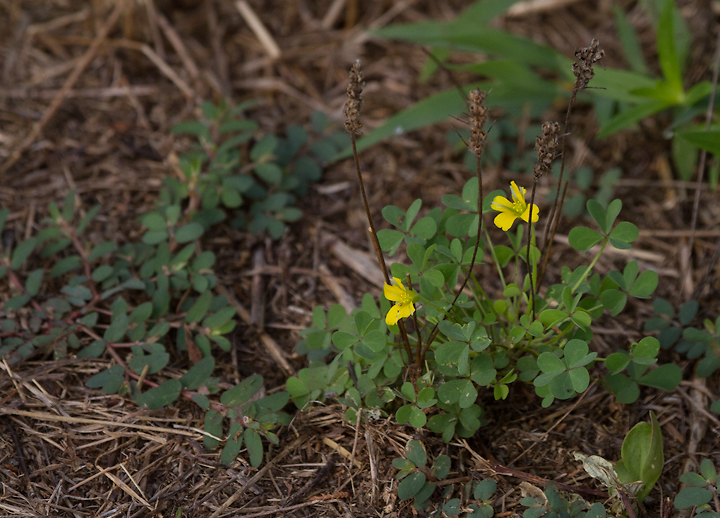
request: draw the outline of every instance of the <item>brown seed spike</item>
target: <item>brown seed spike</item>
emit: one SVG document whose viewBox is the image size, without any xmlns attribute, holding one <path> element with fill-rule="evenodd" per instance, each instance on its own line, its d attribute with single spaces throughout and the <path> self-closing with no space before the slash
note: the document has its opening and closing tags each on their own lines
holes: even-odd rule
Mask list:
<svg viewBox="0 0 720 518">
<path fill-rule="evenodd" d="M 362 125 L 359 119 L 359 116 L 363 106 L 362 92 L 366 83 L 363 80 L 363 74 L 360 67 L 360 61 L 356 60 L 349 73 L 349 80 L 347 90 L 348 101 L 345 102 L 344 112 L 347 118 L 345 125 L 346 131 L 355 135 L 361 135 Z"/>
<path fill-rule="evenodd" d="M 483 147 L 488 133 L 482 129 L 488 117 L 488 111 L 484 104 L 487 95 L 486 91 L 474 90 L 469 93 L 469 101 L 468 108 L 470 121 L 469 122 L 471 134 L 468 144 L 470 150 L 479 157 L 482 153 Z"/>
</svg>

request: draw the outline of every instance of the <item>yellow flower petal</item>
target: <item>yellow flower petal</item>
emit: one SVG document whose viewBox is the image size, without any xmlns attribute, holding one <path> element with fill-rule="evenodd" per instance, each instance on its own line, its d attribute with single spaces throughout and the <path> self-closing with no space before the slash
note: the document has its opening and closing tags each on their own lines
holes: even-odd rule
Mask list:
<svg viewBox="0 0 720 518">
<path fill-rule="evenodd" d="M 520 201 L 524 203 L 526 190 L 522 187 L 518 187 L 516 183 L 512 180 L 511 185 L 512 195 L 515 202 Z"/>
<path fill-rule="evenodd" d="M 517 216 L 515 214 L 508 212 L 501 212 L 495 217 L 494 221 L 495 225 L 500 228 L 504 231 L 508 231 L 512 226 Z"/>
<path fill-rule="evenodd" d="M 395 325 L 400 318 L 400 313 L 401 305 L 399 304 L 391 307 L 386 316 L 386 325 Z"/>
<path fill-rule="evenodd" d="M 393 277 L 394 283 L 393 287 L 387 284 L 384 285 L 384 294 L 387 299 L 391 301 L 401 301 L 405 299 L 407 291 L 402 284 L 399 278 Z"/>
<path fill-rule="evenodd" d="M 513 206 L 512 202 L 506 198 L 502 196 L 496 196 L 491 204 L 491 209 L 499 211 L 512 210 Z"/>
<path fill-rule="evenodd" d="M 400 318 L 406 318 L 410 316 L 415 310 L 414 306 L 411 302 L 406 304 L 400 304 L 399 313 Z"/>
<path fill-rule="evenodd" d="M 539 217 L 539 207 L 535 204 L 533 204 L 533 211 L 532 222 L 534 223 L 538 221 Z M 529 210 L 529 205 L 528 205 L 523 213 L 521 217 L 523 221 L 528 222 Z"/>
</svg>

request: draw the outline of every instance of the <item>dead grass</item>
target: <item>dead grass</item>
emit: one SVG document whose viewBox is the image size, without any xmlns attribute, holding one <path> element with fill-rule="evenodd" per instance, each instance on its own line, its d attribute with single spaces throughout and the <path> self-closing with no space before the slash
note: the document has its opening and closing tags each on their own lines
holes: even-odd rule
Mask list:
<svg viewBox="0 0 720 518">
<path fill-rule="evenodd" d="M 2 78 L 0 93 L 0 205 L 11 209 L 7 227 L 18 236 L 32 236 L 48 204 L 75 188 L 86 205 L 103 205 L 96 237 L 124 241 L 140 236 L 134 218 L 151 207 L 179 142 L 168 134 L 172 124 L 197 116 L 199 101 L 230 95 L 236 101 L 260 99 L 253 116 L 266 132 L 276 132 L 291 123 L 303 123 L 316 108 L 340 119 L 349 64 L 362 57 L 366 79 L 364 124 L 370 128 L 430 93 L 453 85 L 443 73 L 424 85 L 416 82 L 425 57 L 418 47 L 370 39 L 364 30 L 389 23 L 452 18 L 467 1 L 431 2 L 284 1 L 216 2 L 28 0 L 0 2 Z M 392 461 L 416 431 L 386 421 L 356 427 L 344 421 L 342 408 L 331 406 L 297 414 L 259 470 L 251 468 L 241 457 L 229 468 L 202 447 L 201 416 L 195 404 L 181 402 L 161 411 L 140 410 L 131 401 L 84 388 L 84 381 L 107 366 L 105 361 L 43 359 L 0 369 L 0 515 L 97 517 L 204 516 L 412 516 L 411 506 L 394 498 Z M 670 504 L 687 463 L 708 454 L 717 462 L 719 420 L 706 409 L 720 393 L 717 376 L 705 381 L 692 376 L 692 364 L 673 358 L 684 366 L 687 382 L 670 394 L 646 393 L 634 406 L 617 405 L 597 383 L 580 399 L 542 411 L 530 389 L 515 386 L 507 403 L 483 399 L 490 423 L 470 440 L 445 444 L 432 434 L 421 437 L 431 455 L 449 453 L 457 470 L 447 478 L 455 486 L 490 476 L 500 483 L 494 507 L 498 517 L 521 515 L 519 478 L 543 485 L 539 478 L 555 480 L 585 492 L 592 484 L 570 453 L 575 450 L 617 460 L 622 439 L 631 426 L 655 410 L 663 427 L 667 465 L 648 511 L 661 518 L 675 513 Z M 305 205 L 307 217 L 277 244 L 227 229 L 211 238 L 223 289 L 234 296 L 246 323 L 254 310 L 264 315 L 265 327 L 245 326 L 236 334 L 234 351 L 220 375 L 230 384 L 252 373 L 262 373 L 270 389 L 303 364 L 293 353 L 298 331 L 307 325 L 313 305 L 340 301 L 349 307 L 380 280 L 364 231 L 365 225 L 349 162 L 333 166 Z M 625 172 L 615 191 L 642 232 L 633 256 L 661 274 L 659 294 L 676 303 L 689 298 L 709 267 L 710 275 L 700 294 L 704 316 L 720 312 L 715 264 L 707 264 L 720 237 L 717 195 L 703 188 L 694 250 L 687 249 L 694 184 L 672 181 L 667 149 L 660 128 L 646 123 L 640 133 L 594 142 L 595 129 L 586 114 L 575 118 L 570 160 L 582 161 L 601 171 L 618 164 Z M 445 129 L 429 128 L 373 148 L 362 156 L 371 204 L 378 211 L 389 202 L 405 207 L 418 196 L 434 207 L 444 193 L 460 191 L 467 175 L 446 147 L 444 136 Z M 608 3 L 570 1 L 539 11 L 527 7 L 501 20 L 499 25 L 570 54 L 595 37 L 604 45 L 607 66 L 622 66 Z M 650 302 L 638 302 L 621 318 L 600 323 L 594 344 L 602 356 L 641 336 L 642 323 L 651 313 Z M 707 70 L 712 55 L 713 25 L 704 2 L 682 2 L 694 36 L 707 34 L 694 49 L 688 75 L 694 82 Z M 573 222 L 563 222 L 550 264 L 576 261 L 564 238 Z M 653 46 L 652 30 L 636 6 L 629 11 L 647 49 Z M 514 176 L 500 169 L 486 172 L 488 193 Z M 598 264 L 601 269 L 618 268 L 628 256 L 610 254 Z M 265 307 L 253 307 L 253 281 L 267 294 Z M 542 200 L 553 185 L 541 183 L 537 197 Z"/>
</svg>

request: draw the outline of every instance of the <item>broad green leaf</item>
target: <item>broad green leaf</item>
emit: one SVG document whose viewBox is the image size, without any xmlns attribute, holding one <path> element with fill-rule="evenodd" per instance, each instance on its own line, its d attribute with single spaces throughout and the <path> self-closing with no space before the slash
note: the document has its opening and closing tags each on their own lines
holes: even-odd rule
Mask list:
<svg viewBox="0 0 720 518">
<path fill-rule="evenodd" d="M 716 155 L 720 155 L 720 129 L 716 126 L 709 129 L 702 127 L 684 131 L 680 131 L 676 133 L 678 137 L 687 141 L 699 148 L 707 151 Z"/>
<path fill-rule="evenodd" d="M 603 126 L 596 136 L 596 138 L 601 139 L 605 138 L 619 131 L 627 128 L 648 117 L 669 107 L 673 104 L 667 101 L 655 100 L 643 102 L 624 111 L 614 117 Z"/>
<path fill-rule="evenodd" d="M 262 463 L 263 453 L 263 449 L 261 439 L 259 435 L 254 429 L 247 428 L 244 434 L 245 443 L 248 450 L 251 465 L 256 468 Z"/>
<path fill-rule="evenodd" d="M 25 284 L 25 290 L 29 296 L 33 297 L 38 294 L 39 290 L 42 280 L 44 269 L 40 268 L 32 271 L 28 275 Z"/>
<path fill-rule="evenodd" d="M 89 388 L 101 388 L 104 393 L 109 394 L 114 394 L 119 391 L 124 381 L 124 368 L 119 365 L 115 365 L 95 375 L 86 381 L 85 385 Z"/>
<path fill-rule="evenodd" d="M 406 455 L 407 459 L 411 462 L 417 467 L 423 467 L 427 462 L 427 455 L 424 447 L 422 443 L 416 440 L 409 440 L 406 446 Z"/>
<path fill-rule="evenodd" d="M 19 269 L 35 248 L 38 241 L 36 237 L 32 237 L 19 243 L 13 251 L 10 265 L 11 269 L 15 270 Z"/>
<path fill-rule="evenodd" d="M 216 409 L 211 409 L 205 414 L 204 423 L 204 430 L 208 435 L 203 434 L 203 439 L 204 445 L 208 450 L 212 450 L 218 447 L 220 438 L 222 437 L 222 426 L 223 416 Z"/>
<path fill-rule="evenodd" d="M 120 342 L 124 336 L 129 326 L 128 316 L 124 314 L 121 314 L 114 318 L 110 325 L 106 330 L 103 337 L 104 340 L 109 343 L 113 343 Z"/>
<path fill-rule="evenodd" d="M 221 404 L 233 407 L 240 405 L 250 400 L 250 398 L 260 390 L 264 379 L 259 375 L 254 375 L 245 379 L 239 384 L 223 393 L 221 397 Z"/>
<path fill-rule="evenodd" d="M 146 351 L 140 345 L 133 345 L 131 349 L 134 355 L 127 364 L 135 373 L 139 375 L 147 368 L 149 374 L 154 374 L 160 371 L 167 366 L 170 357 L 161 344 L 149 344 L 145 346 L 148 350 L 149 354 L 145 354 Z"/>
<path fill-rule="evenodd" d="M 614 239 L 628 243 L 635 241 L 639 236 L 639 231 L 637 227 L 633 224 L 628 222 L 620 222 L 612 231 L 609 236 L 612 239 Z"/>
<path fill-rule="evenodd" d="M 602 234 L 586 227 L 574 227 L 568 235 L 569 243 L 575 250 L 582 251 L 588 250 L 604 239 Z"/>
<path fill-rule="evenodd" d="M 50 272 L 52 278 L 55 278 L 76 269 L 79 269 L 81 265 L 81 259 L 79 255 L 73 255 L 68 257 L 64 258 L 53 265 Z"/>
<path fill-rule="evenodd" d="M 694 487 L 686 487 L 677 494 L 674 501 L 674 505 L 676 509 L 684 509 L 705 504 L 711 501 L 713 496 L 712 492 L 706 488 Z M 699 514 L 695 516 L 703 516 Z"/>
<path fill-rule="evenodd" d="M 553 354 L 545 352 L 540 355 L 537 360 L 538 367 L 544 372 L 560 372 L 565 370 L 565 363 L 559 358 Z"/>
<path fill-rule="evenodd" d="M 146 405 L 148 409 L 155 409 L 164 407 L 177 400 L 182 388 L 181 382 L 175 379 L 170 379 L 160 385 L 149 390 L 141 394 L 136 400 L 137 404 L 140 406 Z"/>
<path fill-rule="evenodd" d="M 209 291 L 204 291 L 197 299 L 187 313 L 185 320 L 188 322 L 198 322 L 204 318 L 208 311 L 212 300 L 212 293 Z"/>
<path fill-rule="evenodd" d="M 676 93 L 678 103 L 682 102 L 684 95 L 682 81 L 682 74 L 680 62 L 677 50 L 675 46 L 675 39 L 674 20 L 676 15 L 675 0 L 664 0 L 662 6 L 659 23 L 656 34 L 657 38 L 658 57 L 663 74 L 667 82 Z"/>
<path fill-rule="evenodd" d="M 228 438 L 220 455 L 220 462 L 228 466 L 232 464 L 240 451 L 245 435 L 242 431 L 242 425 L 237 422 L 232 422 L 228 434 Z"/>
<path fill-rule="evenodd" d="M 186 372 L 180 379 L 182 386 L 192 391 L 198 389 L 202 384 L 213 372 L 215 365 L 215 359 L 211 356 L 207 356 L 203 358 Z"/>
<path fill-rule="evenodd" d="M 398 485 L 398 497 L 402 500 L 406 500 L 411 498 L 418 494 L 425 484 L 426 478 L 423 473 L 416 472 L 409 475 L 402 480 Z"/>
<path fill-rule="evenodd" d="M 668 391 L 672 390 L 677 387 L 682 379 L 682 371 L 679 366 L 671 363 L 667 363 L 660 366 L 641 377 L 638 381 L 638 383 L 655 388 L 657 388 Z"/>
<path fill-rule="evenodd" d="M 633 71 L 644 74 L 648 74 L 648 68 L 643 55 L 642 50 L 637 38 L 637 35 L 633 26 L 628 19 L 622 8 L 615 4 L 612 7 L 615 18 L 615 24 L 622 50 L 627 61 L 630 65 Z"/>
<path fill-rule="evenodd" d="M 642 422 L 633 427 L 626 437 L 623 443 L 621 453 L 623 464 L 631 480 L 621 480 L 625 483 L 640 481 L 644 482 L 645 486 L 637 495 L 639 501 L 642 502 L 659 478 L 664 462 L 662 433 L 655 414 L 650 411 L 651 423 Z"/>
<path fill-rule="evenodd" d="M 175 241 L 178 243 L 186 243 L 197 239 L 202 236 L 204 230 L 203 226 L 199 223 L 195 222 L 191 222 L 186 224 L 177 230 L 175 234 Z"/>
</svg>

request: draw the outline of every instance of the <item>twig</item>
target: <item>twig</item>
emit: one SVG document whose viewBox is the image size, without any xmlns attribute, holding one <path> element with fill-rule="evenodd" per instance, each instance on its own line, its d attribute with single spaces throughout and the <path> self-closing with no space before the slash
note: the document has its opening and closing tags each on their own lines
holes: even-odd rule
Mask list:
<svg viewBox="0 0 720 518">
<path fill-rule="evenodd" d="M 279 47 L 265 26 L 253 10 L 246 0 L 239 0 L 234 4 L 238 10 L 262 44 L 271 59 L 276 60 L 282 55 Z"/>
</svg>

